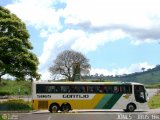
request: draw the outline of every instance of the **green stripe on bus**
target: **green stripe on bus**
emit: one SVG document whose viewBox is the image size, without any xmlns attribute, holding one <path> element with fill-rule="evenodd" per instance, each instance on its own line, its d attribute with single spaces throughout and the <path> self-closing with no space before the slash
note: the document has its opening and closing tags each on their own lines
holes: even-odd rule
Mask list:
<svg viewBox="0 0 160 120">
<path fill-rule="evenodd" d="M 103 106 L 103 109 L 111 109 L 116 103 L 122 95 L 123 94 L 115 94 L 107 101 L 109 102 L 105 102 L 107 103 Z"/>
<path fill-rule="evenodd" d="M 104 95 L 104 96 L 96 106 L 95 108 L 98 109 L 102 109 L 105 105 L 111 98 L 113 95 L 114 94 L 106 94 L 108 95 Z"/>
</svg>

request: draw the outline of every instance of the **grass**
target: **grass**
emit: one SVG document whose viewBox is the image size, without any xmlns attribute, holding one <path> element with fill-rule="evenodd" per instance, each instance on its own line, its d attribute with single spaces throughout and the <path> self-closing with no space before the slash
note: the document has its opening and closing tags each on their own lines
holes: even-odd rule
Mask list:
<svg viewBox="0 0 160 120">
<path fill-rule="evenodd" d="M 4 120 L 2 117 L 2 115 L 0 115 L 0 120 Z"/>
<path fill-rule="evenodd" d="M 148 104 L 150 109 L 155 109 L 160 108 L 160 93 L 158 93 L 158 94 L 154 96 L 149 100 Z"/>
<path fill-rule="evenodd" d="M 144 86 L 147 88 L 153 89 L 156 88 L 160 88 L 160 83 L 158 84 L 150 84 Z"/>
<path fill-rule="evenodd" d="M 1 96 L 6 95 L 30 95 L 31 93 L 31 82 L 29 81 L 22 81 L 8 80 L 2 80 L 2 83 L 0 85 L 0 89 L 1 87 L 0 91 L 0 95 L 3 95 Z"/>
</svg>

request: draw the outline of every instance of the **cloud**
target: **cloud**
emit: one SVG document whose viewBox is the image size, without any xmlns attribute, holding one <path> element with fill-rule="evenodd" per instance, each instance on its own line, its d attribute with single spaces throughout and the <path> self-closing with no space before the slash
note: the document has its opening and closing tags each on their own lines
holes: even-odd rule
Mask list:
<svg viewBox="0 0 160 120">
<path fill-rule="evenodd" d="M 83 36 L 81 36 L 75 40 L 75 42 L 73 43 L 71 47 L 72 49 L 81 51 L 85 53 L 86 52 L 94 51 L 99 47 L 102 45 L 103 45 L 109 42 L 112 42 L 126 38 L 127 36 L 123 31 L 119 30 L 115 30 L 111 31 L 106 31 L 98 33 L 94 33 L 90 34 L 84 33 Z"/>
<path fill-rule="evenodd" d="M 71 45 L 74 41 L 74 40 L 78 38 L 84 34 L 84 32 L 79 30 L 75 31 L 76 30 L 67 30 L 62 33 L 53 33 L 51 36 L 50 34 L 47 41 L 45 41 L 42 54 L 41 55 L 39 58 L 40 64 L 41 62 L 40 66 L 45 66 L 46 63 L 52 59 L 49 58 L 55 58 L 57 54 L 61 51 L 66 50 L 64 49 L 69 49 Z"/>
<path fill-rule="evenodd" d="M 100 0 L 102 1 L 96 0 L 92 1 L 88 0 L 46 0 L 16 0 L 15 3 L 5 6 L 15 13 L 23 20 L 28 24 L 26 25 L 31 25 L 40 30 L 40 36 L 45 38 L 49 40 L 51 34 L 55 34 L 58 32 L 63 34 L 63 31 L 67 29 L 82 30 L 88 37 L 81 36 L 84 40 L 80 39 L 75 41 L 77 42 L 70 45 L 74 50 L 76 46 L 77 47 L 84 49 L 84 46 L 88 46 L 88 41 L 92 38 L 93 34 L 101 35 L 106 33 L 106 39 L 108 39 L 108 36 L 112 36 L 116 31 L 120 31 L 125 35 L 127 35 L 122 38 L 128 38 L 131 42 L 131 44 L 138 45 L 144 43 L 154 43 L 160 41 L 160 33 L 159 35 L 160 29 L 156 26 L 160 26 L 160 13 L 159 0 L 129 0 L 131 1 L 125 0 L 119 0 L 121 1 L 113 0 Z M 106 44 L 108 40 L 104 40 L 104 38 L 99 37 L 97 41 L 90 45 L 92 48 L 86 50 L 86 52 L 92 51 L 99 47 L 102 44 Z M 121 37 L 116 37 L 118 38 L 114 38 L 114 41 L 121 39 Z M 86 40 L 87 42 L 79 42 L 79 40 L 85 41 Z M 65 38 L 68 39 L 70 38 Z"/>
<path fill-rule="evenodd" d="M 131 1 L 125 0 L 119 0 L 121 1 L 113 0 L 100 0 L 102 1 L 96 0 L 92 1 L 88 0 L 44 0 L 17 0 L 12 4 L 5 6 L 16 14 L 29 25 L 32 25 L 38 29 L 43 29 L 42 32 L 47 31 L 51 34 L 60 30 L 64 29 L 66 27 L 71 27 L 77 29 L 81 29 L 89 34 L 95 32 L 113 31 L 119 29 L 133 37 L 132 42 L 133 40 L 137 41 L 138 40 L 145 41 L 145 39 L 156 40 L 160 39 L 159 31 L 160 31 L 158 27 L 156 27 L 160 25 L 160 13 L 159 0 L 130 0 Z M 64 23 L 59 19 L 64 17 Z"/>
<path fill-rule="evenodd" d="M 143 67 L 144 68 L 146 69 L 144 70 L 150 69 L 155 67 L 155 65 L 150 64 L 146 62 L 144 62 L 142 63 L 132 64 L 128 67 L 120 68 L 109 70 L 105 69 L 95 68 L 91 69 L 90 75 L 91 73 L 91 75 L 95 75 L 97 72 L 100 76 L 100 74 L 107 75 L 114 75 L 112 76 L 118 75 L 129 74 L 137 72 L 141 72 Z"/>
<path fill-rule="evenodd" d="M 159 14 L 160 9 L 158 5 L 160 1 L 156 0 L 152 1 L 153 0 L 140 0 L 142 1 L 136 0 L 131 1 L 125 0 L 119 0 L 121 1 L 113 0 L 95 0 L 91 2 L 90 0 L 86 1 L 87 0 L 83 0 L 77 1 L 71 0 L 67 2 L 67 5 L 64 12 L 65 22 L 67 25 L 75 27 L 91 33 L 94 32 L 100 32 L 114 30 L 112 31 L 119 29 L 126 33 L 130 35 L 130 40 L 137 45 L 138 41 L 141 43 L 148 41 L 148 39 L 151 41 L 159 41 L 160 37 L 158 33 L 160 32 L 159 28 L 156 27 L 160 25 L 160 12 Z"/>
<path fill-rule="evenodd" d="M 40 37 L 46 38 L 45 39 L 42 53 L 39 57 L 40 64 L 39 68 L 42 73 L 47 71 L 49 65 L 51 65 L 53 60 L 57 55 L 60 51 L 67 49 L 72 49 L 80 51 L 84 53 L 94 51 L 101 46 L 106 44 L 110 42 L 114 42 L 120 40 L 129 39 L 131 44 L 136 45 L 147 43 L 156 43 L 160 41 L 160 30 L 158 26 L 160 25 L 160 13 L 159 0 L 96 0 L 15 0 L 12 4 L 5 6 L 8 8 L 20 18 L 29 26 L 35 27 L 39 32 Z M 113 74 L 129 73 L 132 71 L 130 67 L 128 68 L 123 68 L 112 70 Z M 110 74 L 109 70 L 105 72 Z"/>
<path fill-rule="evenodd" d="M 46 28 L 46 30 L 48 30 L 52 29 L 52 31 L 58 30 L 62 28 L 60 21 L 59 22 L 59 18 L 61 15 L 61 10 L 57 10 L 53 8 L 55 2 L 56 3 L 58 2 L 55 0 L 16 0 L 14 3 L 6 6 L 9 9 L 24 21 L 28 24 L 26 25 L 31 25 L 35 27 L 37 29 L 42 29 Z"/>
</svg>

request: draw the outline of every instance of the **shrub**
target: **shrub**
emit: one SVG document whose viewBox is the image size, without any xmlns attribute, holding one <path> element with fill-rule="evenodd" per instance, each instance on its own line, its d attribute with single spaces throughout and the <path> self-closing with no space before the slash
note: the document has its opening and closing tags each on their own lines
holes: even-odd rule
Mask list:
<svg viewBox="0 0 160 120">
<path fill-rule="evenodd" d="M 7 101 L 1 102 L 0 105 L 0 110 L 31 110 L 31 104 L 32 103 L 21 100 L 9 100 Z"/>
<path fill-rule="evenodd" d="M 0 91 L 0 96 L 10 95 L 10 93 L 6 91 Z"/>
</svg>

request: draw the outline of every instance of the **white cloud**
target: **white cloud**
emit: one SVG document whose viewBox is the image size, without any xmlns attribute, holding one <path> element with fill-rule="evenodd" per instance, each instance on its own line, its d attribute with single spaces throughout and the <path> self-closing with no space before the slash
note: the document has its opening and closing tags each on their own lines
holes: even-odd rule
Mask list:
<svg viewBox="0 0 160 120">
<path fill-rule="evenodd" d="M 78 36 L 80 37 L 74 40 L 76 41 L 72 44 L 71 48 L 77 50 L 85 52 L 88 52 L 96 50 L 99 46 L 103 45 L 108 42 L 113 42 L 127 37 L 127 33 L 126 35 L 123 31 L 119 30 L 114 30 L 116 31 L 106 31 L 98 33 L 89 34 L 89 35 L 85 33 L 81 36 Z"/>
<path fill-rule="evenodd" d="M 114 75 L 112 76 L 118 75 L 129 74 L 137 72 L 141 72 L 143 67 L 144 68 L 146 69 L 144 70 L 150 69 L 155 67 L 155 65 L 152 65 L 146 62 L 142 62 L 144 63 L 131 64 L 129 67 L 119 68 L 115 69 L 115 68 L 110 71 L 106 69 L 102 69 L 96 68 L 91 69 L 91 70 L 90 74 L 93 75 L 97 73 L 100 75 L 100 74 L 107 75 Z"/>
<path fill-rule="evenodd" d="M 156 40 L 160 38 L 159 33 L 160 32 L 159 28 L 155 31 L 157 25 L 160 25 L 160 13 L 159 0 L 140 0 L 142 1 L 136 0 L 118 0 L 120 1 L 114 0 L 100 0 L 102 1 L 96 0 L 92 1 L 88 0 L 70 0 L 67 2 L 67 6 L 64 12 L 65 22 L 67 24 L 80 27 L 80 28 L 86 30 L 84 31 L 91 30 L 89 31 L 94 30 L 93 31 L 97 30 L 97 32 L 101 31 L 107 31 L 119 29 L 123 30 L 125 33 L 130 35 L 131 37 L 132 43 L 134 43 L 134 40 L 136 41 L 135 43 L 137 46 L 137 41 L 141 42 L 142 43 L 146 41 L 148 39 L 152 40 Z M 152 33 L 156 33 L 157 34 L 152 35 L 150 34 Z M 132 39 L 134 37 L 135 39 Z"/>
<path fill-rule="evenodd" d="M 134 40 L 131 40 L 131 44 L 138 46 L 139 45 L 146 43 L 148 44 L 155 43 L 159 42 L 160 40 L 147 39 L 142 41 L 143 40 L 139 40 L 138 39 Z"/>
<path fill-rule="evenodd" d="M 54 54 L 56 56 L 58 52 L 64 49 L 65 47 L 70 46 L 71 46 L 72 43 L 81 36 L 85 35 L 84 34 L 84 32 L 80 30 L 74 31 L 76 30 L 67 30 L 61 33 L 55 33 L 49 36 L 47 41 L 44 44 L 43 52 L 39 58 L 40 62 L 42 66 L 45 65 L 50 58 L 53 57 Z"/>
<path fill-rule="evenodd" d="M 136 18 L 133 17 L 136 16 L 141 13 L 139 12 L 136 13 L 138 14 L 131 14 L 134 13 L 137 11 L 141 11 L 138 7 L 140 6 L 133 4 L 131 4 L 135 2 L 124 0 L 119 1 L 115 0 L 100 0 L 102 1 L 96 0 L 92 1 L 88 0 L 81 0 L 73 1 L 75 0 L 70 0 L 67 2 L 67 6 L 65 12 L 66 19 L 66 23 L 78 24 L 76 23 L 87 21 L 91 21 L 92 25 L 97 26 L 99 26 L 107 24 L 117 23 L 120 24 L 134 23 L 138 20 L 134 21 Z M 127 12 L 126 10 L 127 8 Z M 129 16 L 131 17 L 128 17 Z"/>
<path fill-rule="evenodd" d="M 41 80 L 52 80 L 52 77 L 49 71 L 47 70 L 43 70 L 38 72 L 43 76 L 41 76 Z"/>
<path fill-rule="evenodd" d="M 152 23 L 149 18 L 150 16 L 151 15 L 160 14 L 156 11 L 158 10 L 159 11 L 160 10 L 158 5 L 159 1 L 157 0 L 140 0 L 142 1 L 136 0 L 129 0 L 131 1 L 125 0 L 119 0 L 121 1 L 113 0 L 100 0 L 102 1 L 96 0 L 93 1 L 89 0 L 70 0 L 67 2 L 67 6 L 65 11 L 66 21 L 68 23 L 76 24 L 80 22 L 87 21 L 91 21 L 92 25 L 97 26 L 99 26 L 109 24 L 126 24 L 130 26 L 136 27 L 140 28 L 138 27 L 149 28 Z"/>
<path fill-rule="evenodd" d="M 159 0 L 15 0 L 15 3 L 5 6 L 8 8 L 19 17 L 29 25 L 33 26 L 40 31 L 39 35 L 45 38 L 46 40 L 43 47 L 43 51 L 39 58 L 40 62 L 40 71 L 47 71 L 48 67 L 59 52 L 65 49 L 72 49 L 80 51 L 84 53 L 96 50 L 100 46 L 110 42 L 121 40 L 126 38 L 130 40 L 132 45 L 138 45 L 144 43 L 154 43 L 160 40 L 160 29 L 156 26 L 160 26 L 160 13 Z M 137 65 L 133 65 L 127 68 L 121 68 L 113 70 L 111 72 L 103 70 L 100 72 L 111 74 L 117 74 L 129 73 L 136 70 L 133 70 L 134 67 L 138 70 L 139 63 L 136 68 L 135 66 Z M 66 7 L 62 9 L 58 9 L 54 6 L 60 2 L 66 3 Z M 63 18 L 63 20 L 59 19 Z"/>
<path fill-rule="evenodd" d="M 61 28 L 61 24 L 60 23 L 59 18 L 61 15 L 61 9 L 60 11 L 56 11 L 56 10 L 52 8 L 53 3 L 57 1 L 55 0 L 16 0 L 14 3 L 6 6 L 8 8 L 19 17 L 24 21 L 28 24 L 26 25 L 31 25 L 38 29 L 47 28 L 52 28 L 52 30 L 59 30 Z"/>
</svg>

